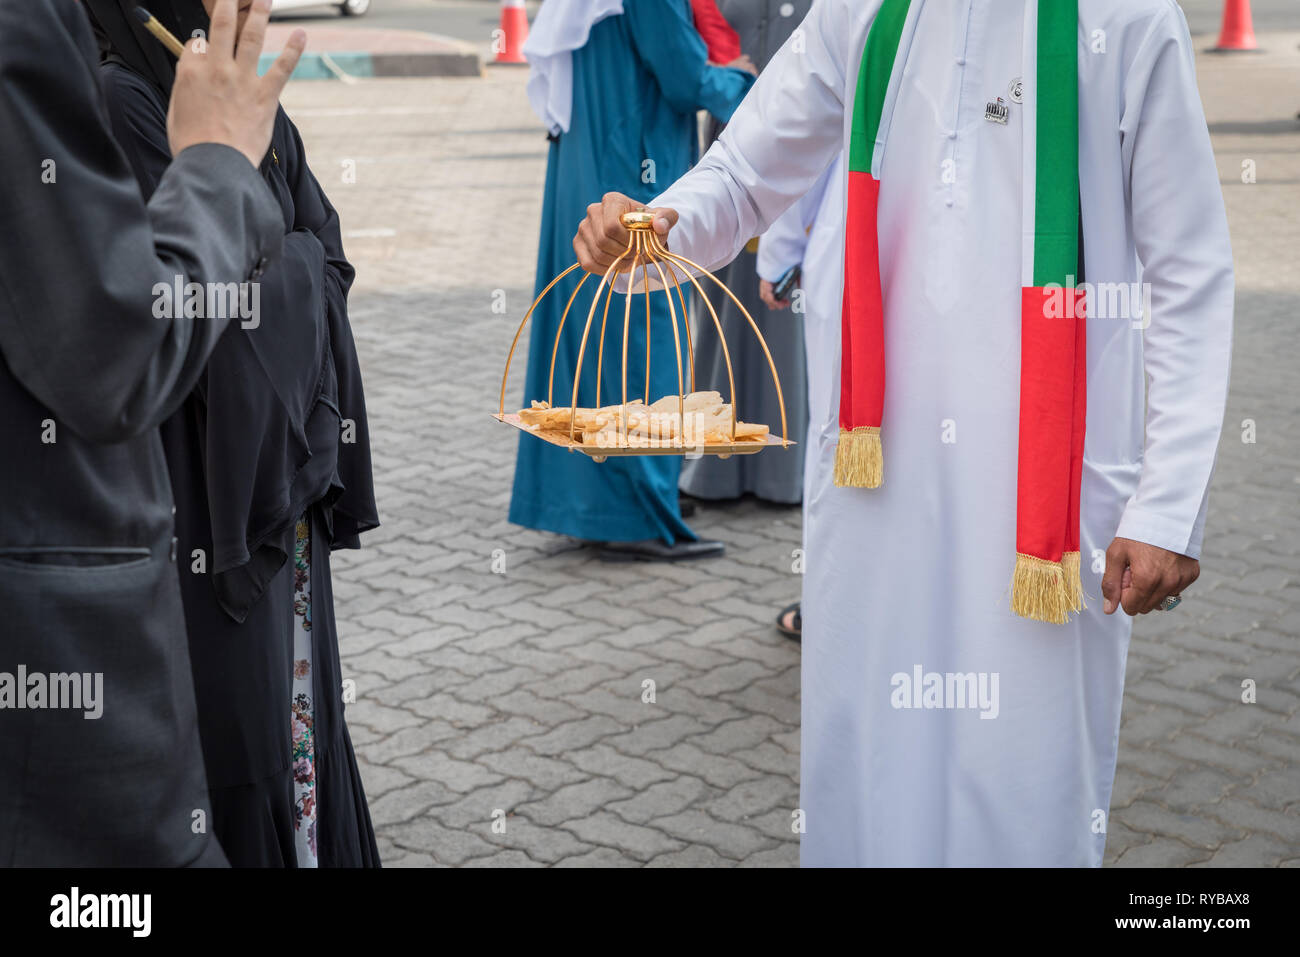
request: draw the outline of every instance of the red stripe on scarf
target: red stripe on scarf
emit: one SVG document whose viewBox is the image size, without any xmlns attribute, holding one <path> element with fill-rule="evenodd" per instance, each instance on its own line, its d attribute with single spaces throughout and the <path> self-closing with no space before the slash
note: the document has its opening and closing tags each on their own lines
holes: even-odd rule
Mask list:
<svg viewBox="0 0 1300 957">
<path fill-rule="evenodd" d="M 1074 387 L 1071 459 L 1070 498 L 1065 544 L 1065 552 L 1080 551 L 1080 497 L 1086 426 L 1087 388 L 1086 298 L 1080 293 L 1076 302 Z"/>
<path fill-rule="evenodd" d="M 1073 452 L 1076 423 L 1076 345 L 1086 306 L 1082 289 L 1026 287 L 1022 288 L 1022 322 L 1016 552 L 1059 563 L 1069 541 L 1077 547 L 1077 500 L 1068 487 L 1075 467 Z M 1075 532 L 1067 532 L 1073 510 Z"/>
<path fill-rule="evenodd" d="M 880 182 L 868 172 L 850 171 L 848 175 L 848 213 L 845 225 L 845 252 L 842 319 L 840 425 L 844 429 L 881 425 L 885 377 L 885 351 L 877 217 Z"/>
</svg>

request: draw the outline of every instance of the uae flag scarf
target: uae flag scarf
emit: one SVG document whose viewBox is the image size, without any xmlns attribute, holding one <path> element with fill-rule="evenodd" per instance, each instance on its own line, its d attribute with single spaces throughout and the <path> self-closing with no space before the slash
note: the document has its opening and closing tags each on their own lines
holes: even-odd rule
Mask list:
<svg viewBox="0 0 1300 957">
<path fill-rule="evenodd" d="M 1084 606 L 1080 582 L 1079 507 L 1086 406 L 1085 300 L 1076 283 L 1080 262 L 1080 218 L 1078 163 L 1077 0 L 1026 0 L 1022 112 L 1024 141 L 1020 382 L 1016 549 L 1011 592 L 1012 611 L 1024 617 L 1059 624 Z M 883 480 L 882 434 L 885 376 L 884 308 L 880 275 L 877 219 L 881 166 L 898 86 L 923 0 L 884 0 L 869 32 L 854 99 L 849 158 L 841 361 L 840 431 L 833 476 L 836 486 L 877 488 Z"/>
</svg>

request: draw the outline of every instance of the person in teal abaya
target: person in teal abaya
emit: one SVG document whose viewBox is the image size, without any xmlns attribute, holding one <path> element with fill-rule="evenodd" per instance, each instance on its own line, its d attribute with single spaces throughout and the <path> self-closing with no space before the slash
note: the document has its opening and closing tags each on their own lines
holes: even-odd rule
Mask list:
<svg viewBox="0 0 1300 957">
<path fill-rule="evenodd" d="M 528 95 L 551 132 L 536 282 L 537 293 L 575 261 L 571 239 L 588 206 L 612 190 L 647 202 L 688 170 L 697 157 L 696 110 L 705 109 L 725 122 L 750 87 L 754 77 L 738 69 L 711 66 L 685 0 L 545 0 L 524 50 L 532 69 Z M 520 438 L 509 518 L 515 524 L 606 544 L 602 558 L 688 559 L 721 552 L 721 543 L 701 542 L 682 519 L 677 495 L 681 461 L 677 456 L 614 456 L 601 463 L 526 435 Z M 555 286 L 533 314 L 523 406 L 547 398 L 550 362 L 561 314 L 582 273 L 577 271 Z M 592 328 L 581 370 L 578 404 L 592 407 L 622 401 L 622 296 L 617 294 L 610 312 L 599 398 L 595 395 L 600 309 Z M 677 364 L 667 302 L 662 293 L 652 296 L 649 401 L 678 391 Z M 555 405 L 569 405 L 583 328 L 598 276 L 585 283 L 564 327 L 555 365 Z M 645 397 L 645 303 L 638 295 L 628 336 L 628 398 Z M 684 354 L 685 336 L 680 309 L 677 319 Z"/>
</svg>

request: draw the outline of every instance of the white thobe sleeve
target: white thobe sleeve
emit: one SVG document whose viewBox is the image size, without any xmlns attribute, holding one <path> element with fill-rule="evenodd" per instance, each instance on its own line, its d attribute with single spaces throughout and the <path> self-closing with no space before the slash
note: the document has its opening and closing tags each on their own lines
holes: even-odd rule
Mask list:
<svg viewBox="0 0 1300 957">
<path fill-rule="evenodd" d="M 669 248 L 711 271 L 731 261 L 751 238 L 760 235 L 796 200 L 806 193 L 843 147 L 845 75 L 857 19 L 853 4 L 840 0 L 817 0 L 805 20 L 771 61 L 729 121 L 722 135 L 696 166 L 651 203 L 651 207 L 672 207 L 681 217 L 669 236 Z"/>
<path fill-rule="evenodd" d="M 1200 554 L 1208 493 L 1225 411 L 1231 349 L 1234 285 L 1231 248 L 1219 177 L 1195 78 L 1193 49 L 1183 14 L 1171 5 L 1152 25 L 1126 76 L 1121 130 L 1136 247 L 1151 298 L 1142 354 L 1147 381 L 1145 449 L 1138 489 L 1126 507 L 1116 535 L 1195 557 Z"/>
<path fill-rule="evenodd" d="M 809 240 L 809 233 L 824 197 L 831 171 L 829 166 L 811 190 L 776 219 L 761 237 L 756 258 L 756 271 L 760 278 L 775 283 L 791 268 L 802 263 Z"/>
<path fill-rule="evenodd" d="M 778 218 L 760 238 L 756 262 L 756 272 L 761 279 L 776 283 L 794 266 L 801 264 L 807 243 L 807 232 L 804 223 L 803 202 L 797 202 Z"/>
</svg>

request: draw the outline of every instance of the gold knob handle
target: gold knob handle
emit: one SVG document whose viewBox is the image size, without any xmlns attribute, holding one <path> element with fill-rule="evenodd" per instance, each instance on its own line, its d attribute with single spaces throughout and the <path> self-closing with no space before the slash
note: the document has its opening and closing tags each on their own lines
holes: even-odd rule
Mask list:
<svg viewBox="0 0 1300 957">
<path fill-rule="evenodd" d="M 621 216 L 621 221 L 625 227 L 631 230 L 640 229 L 650 229 L 653 222 L 653 214 L 648 210 L 642 209 L 635 211 L 627 212 Z"/>
</svg>

